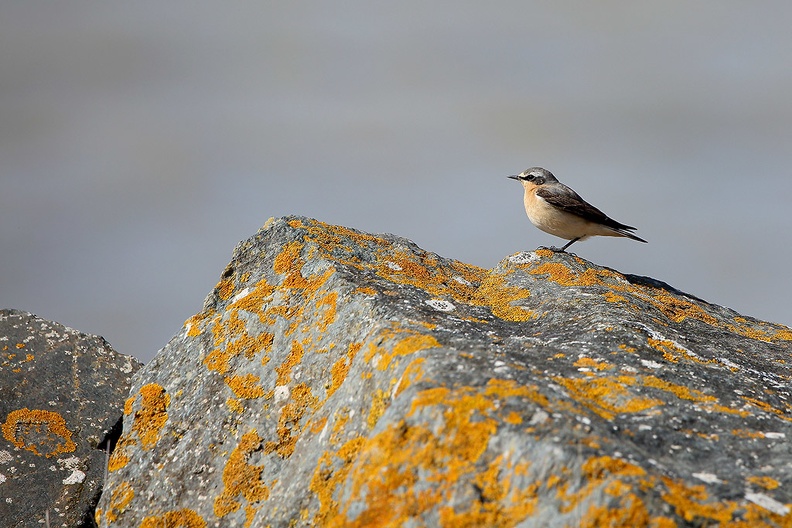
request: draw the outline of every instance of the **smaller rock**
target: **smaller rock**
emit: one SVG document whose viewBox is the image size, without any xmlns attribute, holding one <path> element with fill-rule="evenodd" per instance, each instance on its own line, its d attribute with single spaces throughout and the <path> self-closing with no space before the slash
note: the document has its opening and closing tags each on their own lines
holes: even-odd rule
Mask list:
<svg viewBox="0 0 792 528">
<path fill-rule="evenodd" d="M 131 376 L 142 366 L 134 358 L 119 354 L 101 337 L 84 334 L 26 312 L 0 309 L 0 498 L 0 518 L 4 527 L 43 527 L 48 511 L 50 527 L 94 526 L 93 512 L 103 485 L 106 463 L 106 449 L 118 438 L 124 402 L 129 390 Z"/>
</svg>

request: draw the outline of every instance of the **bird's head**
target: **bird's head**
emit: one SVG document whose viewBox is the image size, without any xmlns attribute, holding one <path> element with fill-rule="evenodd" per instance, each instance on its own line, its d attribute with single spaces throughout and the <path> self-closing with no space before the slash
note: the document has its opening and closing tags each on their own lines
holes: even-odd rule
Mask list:
<svg viewBox="0 0 792 528">
<path fill-rule="evenodd" d="M 550 182 L 556 182 L 558 181 L 551 172 L 540 167 L 534 167 L 527 169 L 518 175 L 512 175 L 507 177 L 521 182 L 525 186 L 526 184 L 537 185 L 541 185 Z"/>
</svg>

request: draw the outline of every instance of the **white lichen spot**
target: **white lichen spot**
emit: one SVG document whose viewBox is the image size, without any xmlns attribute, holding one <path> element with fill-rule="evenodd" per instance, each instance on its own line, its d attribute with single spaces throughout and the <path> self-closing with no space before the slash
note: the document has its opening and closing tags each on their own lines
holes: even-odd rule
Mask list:
<svg viewBox="0 0 792 528">
<path fill-rule="evenodd" d="M 508 261 L 514 264 L 528 264 L 539 260 L 539 256 L 532 252 L 521 252 L 508 257 Z"/>
<path fill-rule="evenodd" d="M 641 359 L 641 362 L 645 367 L 654 369 L 658 369 L 663 367 L 663 365 L 657 362 L 649 360 Z"/>
<path fill-rule="evenodd" d="M 544 423 L 550 419 L 550 415 L 545 411 L 540 409 L 534 413 L 529 421 L 529 425 L 533 426 L 534 425 L 539 425 Z"/>
<path fill-rule="evenodd" d="M 281 385 L 274 388 L 274 399 L 275 403 L 279 403 L 288 399 L 290 395 L 289 387 L 285 385 Z"/>
<path fill-rule="evenodd" d="M 85 473 L 79 470 L 73 470 L 71 474 L 61 482 L 65 485 L 80 484 L 84 481 L 86 476 Z"/>
<path fill-rule="evenodd" d="M 765 432 L 764 434 L 765 438 L 772 439 L 783 439 L 786 437 L 785 433 L 779 432 Z"/>
<path fill-rule="evenodd" d="M 231 299 L 231 304 L 233 304 L 244 298 L 248 296 L 251 290 L 247 287 L 245 287 Z"/>
<path fill-rule="evenodd" d="M 454 275 L 453 280 L 463 285 L 467 286 L 471 286 L 470 282 L 464 278 L 460 276 L 455 276 Z"/>
<path fill-rule="evenodd" d="M 716 475 L 709 473 L 692 473 L 692 476 L 706 483 L 710 484 L 723 483 Z"/>
<path fill-rule="evenodd" d="M 449 312 L 455 310 L 455 305 L 450 302 L 439 299 L 430 299 L 425 301 L 426 304 L 435 309 L 439 311 L 445 312 Z"/>
<path fill-rule="evenodd" d="M 789 507 L 782 503 L 762 493 L 756 493 L 747 491 L 745 497 L 747 500 L 761 507 L 778 515 L 787 515 L 790 511 Z"/>
<path fill-rule="evenodd" d="M 390 261 L 386 261 L 386 266 L 392 270 L 397 271 L 401 271 L 402 267 L 398 264 L 394 262 Z"/>
<path fill-rule="evenodd" d="M 6 464 L 12 461 L 13 460 L 13 456 L 8 451 L 4 450 L 0 450 L 0 464 Z"/>
<path fill-rule="evenodd" d="M 646 431 L 651 430 L 654 428 L 650 425 L 646 424 L 641 424 L 638 426 L 638 430 L 641 431 Z"/>
</svg>

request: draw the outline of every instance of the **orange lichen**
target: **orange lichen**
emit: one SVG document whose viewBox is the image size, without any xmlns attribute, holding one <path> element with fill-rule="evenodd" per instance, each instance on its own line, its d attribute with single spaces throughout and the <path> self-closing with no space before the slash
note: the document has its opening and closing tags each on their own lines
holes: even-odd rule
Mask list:
<svg viewBox="0 0 792 528">
<path fill-rule="evenodd" d="M 626 387 L 635 385 L 637 378 L 630 376 L 612 376 L 597 378 L 577 378 L 571 379 L 559 377 L 552 378 L 557 382 L 565 387 L 570 393 L 570 397 L 609 421 L 619 414 L 640 412 L 663 404 L 660 400 L 638 396 L 631 393 Z"/>
<path fill-rule="evenodd" d="M 781 485 L 777 480 L 771 477 L 767 476 L 750 476 L 745 479 L 749 483 L 758 486 L 767 490 L 772 490 L 777 488 Z"/>
<path fill-rule="evenodd" d="M 357 354 L 362 347 L 362 343 L 351 343 L 348 348 L 347 353 L 336 361 L 331 369 L 331 382 L 330 386 L 327 390 L 327 397 L 329 398 L 341 385 L 345 380 L 354 359 Z"/>
<path fill-rule="evenodd" d="M 615 368 L 613 364 L 600 360 L 588 357 L 580 357 L 573 365 L 577 367 L 584 368 L 592 368 L 599 371 L 608 370 Z"/>
<path fill-rule="evenodd" d="M 225 403 L 229 410 L 236 413 L 240 414 L 244 412 L 244 407 L 238 399 L 232 398 L 227 398 Z"/>
<path fill-rule="evenodd" d="M 479 304 L 487 305 L 495 316 L 501 319 L 514 322 L 524 322 L 536 318 L 536 313 L 513 303 L 530 297 L 530 291 L 525 288 L 508 286 L 505 275 L 489 274 L 482 282 L 476 294 L 475 301 Z"/>
<path fill-rule="evenodd" d="M 220 495 L 216 497 L 214 504 L 214 514 L 220 518 L 238 510 L 243 504 L 238 500 L 239 496 L 247 502 L 252 503 L 264 501 L 269 497 L 270 489 L 261 478 L 263 467 L 251 465 L 247 462 L 253 453 L 262 449 L 262 440 L 255 429 L 243 435 L 238 445 L 232 452 L 223 470 L 223 481 L 224 487 Z"/>
<path fill-rule="evenodd" d="M 336 453 L 332 454 L 328 452 L 323 453 L 318 462 L 310 483 L 310 490 L 315 494 L 319 501 L 319 511 L 315 514 L 312 525 L 317 526 L 343 526 L 338 517 L 339 503 L 334 497 L 335 490 L 345 481 L 353 463 L 356 459 L 364 441 L 364 438 L 353 438 L 345 443 Z"/>
<path fill-rule="evenodd" d="M 423 366 L 425 362 L 425 358 L 419 357 L 412 360 L 405 369 L 401 377 L 395 390 L 395 396 L 399 395 L 410 386 L 423 380 L 424 378 Z"/>
<path fill-rule="evenodd" d="M 767 403 L 758 399 L 746 396 L 742 396 L 742 399 L 748 403 L 760 409 L 765 412 L 771 413 L 775 415 L 783 420 L 788 421 L 792 421 L 792 417 L 787 416 L 782 409 L 778 409 Z"/>
<path fill-rule="evenodd" d="M 673 363 L 677 363 L 681 357 L 701 364 L 708 364 L 715 363 L 718 361 L 714 359 L 705 360 L 697 356 L 690 353 L 690 352 L 674 342 L 670 340 L 648 337 L 647 341 L 650 346 L 663 353 L 663 358 Z"/>
<path fill-rule="evenodd" d="M 418 333 L 414 330 L 403 328 L 398 325 L 394 326 L 382 332 L 377 342 L 383 342 L 394 339 L 397 341 L 391 345 L 390 350 L 382 346 L 378 346 L 371 342 L 364 353 L 364 360 L 368 362 L 375 360 L 375 365 L 377 369 L 383 371 L 395 365 L 393 361 L 402 356 L 408 356 L 418 351 L 430 348 L 441 347 L 440 343 L 431 335 Z"/>
<path fill-rule="evenodd" d="M 322 307 L 326 307 L 322 316 L 318 322 L 317 327 L 319 332 L 325 332 L 328 326 L 334 322 L 336 317 L 336 308 L 338 296 L 338 292 L 330 292 L 316 300 L 315 306 L 318 311 Z"/>
<path fill-rule="evenodd" d="M 125 467 L 131 459 L 128 449 L 136 445 L 136 441 L 132 437 L 127 434 L 122 434 L 119 439 L 113 451 L 110 456 L 108 464 L 108 471 L 113 472 Z"/>
<path fill-rule="evenodd" d="M 328 452 L 323 455 L 315 471 L 311 488 L 320 500 L 320 512 L 313 518 L 313 524 L 319 526 L 401 525 L 435 508 L 441 508 L 441 525 L 460 526 L 467 522 L 483 522 L 487 525 L 513 525 L 534 511 L 537 487 L 515 477 L 526 474 L 529 462 L 499 458 L 484 460 L 490 440 L 497 430 L 502 404 L 508 398 L 526 398 L 536 402 L 547 402 L 534 387 L 522 386 L 511 380 L 492 380 L 485 387 L 435 388 L 417 392 L 406 420 L 420 420 L 423 414 L 443 416 L 439 426 L 430 428 L 401 421 L 370 438 L 349 440 L 337 453 Z M 482 499 L 449 508 L 448 501 L 458 483 L 471 478 L 481 491 Z M 336 496 L 342 483 L 352 497 L 341 505 Z M 356 518 L 349 519 L 347 508 L 352 501 L 356 504 Z M 429 487 L 416 485 L 420 479 L 432 483 Z"/>
<path fill-rule="evenodd" d="M 179 509 L 181 510 L 170 511 L 159 515 L 146 517 L 141 521 L 140 528 L 205 528 L 207 524 L 202 517 L 193 510 L 189 509 Z"/>
<path fill-rule="evenodd" d="M 234 291 L 234 283 L 233 278 L 223 278 L 215 287 L 215 291 L 217 291 L 218 296 L 224 301 L 230 298 Z"/>
<path fill-rule="evenodd" d="M 275 287 L 269 284 L 266 279 L 260 279 L 245 296 L 238 296 L 240 298 L 232 303 L 228 308 L 230 310 L 243 310 L 252 313 L 260 314 L 264 306 L 270 301 L 275 290 Z"/>
<path fill-rule="evenodd" d="M 661 477 L 668 491 L 662 494 L 662 499 L 675 508 L 676 514 L 683 518 L 686 522 L 691 522 L 695 519 L 704 520 L 710 520 L 721 523 L 725 523 L 731 521 L 738 504 L 732 501 L 716 502 L 707 503 L 708 497 L 705 486 L 699 485 L 687 486 L 684 482 L 665 477 Z"/>
<path fill-rule="evenodd" d="M 626 298 L 620 295 L 618 295 L 612 292 L 608 291 L 603 296 L 606 302 L 616 303 L 617 302 L 627 302 Z"/>
<path fill-rule="evenodd" d="M 39 456 L 51 457 L 63 453 L 75 452 L 76 446 L 72 439 L 72 432 L 67 428 L 65 419 L 59 413 L 51 411 L 23 408 L 10 412 L 7 416 L 6 420 L 2 425 L 3 437 L 18 448 L 28 450 Z"/>
<path fill-rule="evenodd" d="M 367 424 L 370 429 L 373 429 L 379 419 L 385 411 L 388 398 L 387 393 L 381 389 L 377 389 L 374 393 L 370 410 L 367 420 Z"/>
<path fill-rule="evenodd" d="M 297 385 L 291 389 L 291 401 L 284 406 L 280 414 L 276 430 L 278 437 L 278 442 L 270 441 L 266 442 L 264 452 L 268 454 L 274 451 L 283 458 L 289 458 L 293 452 L 296 442 L 302 430 L 301 422 L 308 410 L 317 406 L 318 400 L 311 392 L 310 387 L 303 383 Z"/>
<path fill-rule="evenodd" d="M 225 383 L 229 386 L 234 393 L 236 397 L 244 399 L 254 399 L 262 397 L 265 393 L 264 389 L 258 384 L 260 377 L 249 373 L 246 374 L 230 376 L 224 378 Z"/>
<path fill-rule="evenodd" d="M 110 499 L 107 510 L 104 514 L 107 525 L 108 524 L 116 521 L 119 515 L 125 511 L 133 499 L 134 497 L 134 491 L 130 483 L 124 481 L 114 488 L 110 494 Z M 100 527 L 106 525 L 99 522 Z"/>
<path fill-rule="evenodd" d="M 304 352 L 303 345 L 294 339 L 291 344 L 290 352 L 282 364 L 275 368 L 277 375 L 276 386 L 285 385 L 291 381 L 291 372 L 294 367 L 301 362 Z"/>
<path fill-rule="evenodd" d="M 153 383 L 142 386 L 140 390 L 141 400 L 140 408 L 135 414 L 133 423 L 131 429 L 132 432 L 136 433 L 141 442 L 142 449 L 149 449 L 153 447 L 159 439 L 160 433 L 168 418 L 167 409 L 170 404 L 170 397 L 161 385 Z"/>
</svg>

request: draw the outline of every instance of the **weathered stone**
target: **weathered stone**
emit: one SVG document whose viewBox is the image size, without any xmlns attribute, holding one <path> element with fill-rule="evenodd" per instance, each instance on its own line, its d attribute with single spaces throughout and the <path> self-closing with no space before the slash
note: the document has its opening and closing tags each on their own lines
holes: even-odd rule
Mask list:
<svg viewBox="0 0 792 528">
<path fill-rule="evenodd" d="M 93 514 L 103 483 L 106 465 L 106 446 L 112 439 L 111 430 L 116 427 L 115 437 L 119 435 L 124 400 L 129 390 L 131 377 L 141 366 L 134 358 L 117 354 L 102 337 L 87 335 L 21 311 L 0 309 L 0 419 L 2 434 L 0 441 L 0 524 L 4 527 L 43 527 L 48 514 L 51 527 L 93 526 Z"/>
<path fill-rule="evenodd" d="M 788 526 L 792 521 L 792 432 L 790 328 L 746 318 L 647 278 L 625 275 L 571 255 L 543 249 L 511 256 L 489 271 L 439 257 L 393 235 L 371 235 L 296 216 L 269 221 L 254 237 L 240 244 L 205 306 L 135 378 L 125 414 L 123 434 L 110 461 L 110 477 L 96 514 L 101 526 L 537 526 L 727 526 Z"/>
</svg>

